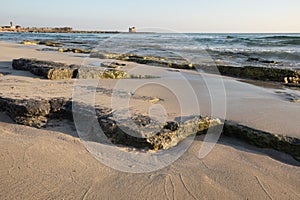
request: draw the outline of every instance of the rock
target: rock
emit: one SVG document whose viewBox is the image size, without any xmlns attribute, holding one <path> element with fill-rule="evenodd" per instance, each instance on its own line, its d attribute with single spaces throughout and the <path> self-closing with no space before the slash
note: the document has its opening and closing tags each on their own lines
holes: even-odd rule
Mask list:
<svg viewBox="0 0 300 200">
<path fill-rule="evenodd" d="M 52 41 L 42 41 L 38 44 L 41 45 L 43 45 L 53 47 L 60 47 L 64 45 L 61 43 L 56 42 Z"/>
<path fill-rule="evenodd" d="M 259 60 L 259 58 L 255 58 L 251 57 L 246 60 L 249 62 L 258 62 Z"/>
<path fill-rule="evenodd" d="M 70 99 L 60 98 L 54 98 L 49 100 L 41 99 L 18 99 L 4 98 L 0 97 L 0 112 L 5 111 L 17 123 L 38 128 L 41 128 L 47 125 L 49 119 L 66 119 L 73 120 L 73 116 L 77 115 L 84 123 L 86 119 L 87 125 L 94 117 L 101 127 L 105 135 L 111 142 L 128 146 L 132 146 L 138 148 L 147 148 L 156 150 L 163 149 L 167 149 L 177 145 L 181 141 L 192 134 L 205 134 L 208 129 L 220 126 L 223 123 L 218 119 L 214 119 L 206 117 L 199 117 L 181 122 L 171 121 L 162 124 L 153 120 L 148 116 L 138 115 L 133 117 L 129 120 L 120 121 L 116 122 L 113 115 L 114 111 L 108 108 L 100 107 L 91 107 L 82 103 L 77 103 L 76 111 L 73 112 L 72 107 L 74 103 Z M 300 140 L 296 138 L 281 135 L 277 135 L 254 129 L 232 122 L 226 121 L 224 125 L 223 134 L 232 137 L 239 138 L 251 144 L 264 148 L 270 148 L 290 154 L 296 159 L 300 161 Z M 91 130 L 83 139 L 88 141 L 103 142 L 103 138 Z M 133 123 L 138 127 L 134 129 Z"/>
<path fill-rule="evenodd" d="M 154 104 L 160 101 L 160 99 L 156 97 L 155 97 L 151 99 L 150 98 L 149 102 Z"/>
<path fill-rule="evenodd" d="M 224 125 L 223 134 L 232 137 L 238 138 L 243 140 L 253 145 L 263 148 L 270 148 L 287 153 L 291 155 L 300 162 L 300 140 L 296 138 L 291 137 L 282 135 L 277 135 L 262 131 L 251 128 L 241 125 L 238 124 L 234 122 L 226 121 Z"/>
<path fill-rule="evenodd" d="M 38 76 L 42 76 L 48 79 L 54 80 L 61 79 L 69 79 L 73 78 L 73 76 L 75 69 L 70 66 L 66 64 L 53 62 L 51 61 L 41 61 L 33 59 L 26 59 L 20 58 L 22 59 L 14 59 L 12 63 L 12 65 L 13 69 L 20 70 L 30 71 L 31 73 L 36 75 Z"/>
<path fill-rule="evenodd" d="M 1 98 L 0 96 L 0 107 L 4 108 L 4 112 L 5 110 L 13 120 L 17 123 L 29 126 L 40 128 L 46 125 L 47 121 L 47 119 L 45 116 L 49 114 L 50 110 L 50 105 L 48 101 L 44 100 L 27 99 L 27 100 L 23 99 L 17 100 L 19 99 L 11 99 Z"/>
<path fill-rule="evenodd" d="M 178 130 L 179 126 L 179 123 L 175 121 L 171 121 L 173 122 L 167 122 L 165 126 L 164 125 L 164 129 L 167 129 L 171 131 L 175 131 Z"/>
<path fill-rule="evenodd" d="M 130 78 L 130 77 L 127 73 L 123 71 L 113 70 L 106 70 L 101 74 L 101 78 L 104 79 L 123 79 Z"/>
<path fill-rule="evenodd" d="M 62 43 L 60 43 L 52 41 L 47 41 L 31 40 L 24 40 L 20 43 L 26 45 L 43 45 L 53 47 L 61 47 L 62 45 Z"/>
<path fill-rule="evenodd" d="M 3 77 L 5 75 L 1 73 L 0 72 L 0 77 Z"/>
<path fill-rule="evenodd" d="M 73 78 L 82 79 L 98 79 L 102 78 L 102 70 L 98 69 L 100 68 L 92 67 L 82 67 L 77 70 L 77 76 Z"/>
<path fill-rule="evenodd" d="M 13 69 L 29 71 L 33 74 L 44 77 L 51 80 L 70 79 L 74 78 L 83 79 L 115 79 L 130 78 L 130 75 L 123 71 L 113 69 L 103 70 L 99 68 L 94 67 L 90 67 L 75 65 L 68 65 L 63 63 L 59 63 L 47 61 L 41 61 L 34 59 L 26 59 L 23 58 L 19 59 L 14 59 L 12 63 Z"/>
<path fill-rule="evenodd" d="M 284 83 L 287 84 L 289 83 L 289 81 L 288 77 L 285 77 L 284 79 Z"/>
<path fill-rule="evenodd" d="M 300 73 L 300 70 L 286 69 L 280 68 L 262 67 L 258 67 L 250 66 L 240 67 L 224 66 L 218 65 L 217 68 L 213 68 L 205 66 L 197 65 L 197 68 L 202 69 L 207 72 L 214 73 L 219 73 L 222 75 L 231 76 L 241 78 L 246 78 L 255 80 L 268 81 L 282 82 L 286 81 L 286 77 L 299 77 Z"/>
<path fill-rule="evenodd" d="M 183 59 L 179 61 L 175 62 L 169 61 L 165 58 L 160 57 L 148 56 L 142 56 L 134 54 L 115 54 L 109 53 L 111 54 L 97 52 L 92 54 L 89 56 L 93 58 L 108 59 L 120 60 L 124 61 L 133 62 L 141 64 L 153 65 L 181 69 L 195 69 L 195 67 L 190 63 L 186 60 Z"/>
<path fill-rule="evenodd" d="M 124 66 L 125 66 L 127 65 L 123 63 L 113 62 L 111 63 L 101 63 L 101 67 L 104 67 L 114 69 L 119 69 Z"/>
<path fill-rule="evenodd" d="M 0 97 L 0 111 L 6 111 L 10 117 L 17 123 L 33 127 L 40 128 L 45 127 L 49 119 L 54 118 L 61 118 L 72 119 L 72 103 L 69 99 L 61 98 L 54 98 L 49 100 L 41 99 L 16 99 L 4 98 Z"/>
<path fill-rule="evenodd" d="M 82 49 L 68 48 L 59 48 L 58 51 L 61 52 L 66 52 L 79 53 L 88 54 L 95 51 L 91 50 Z"/>
<path fill-rule="evenodd" d="M 41 42 L 40 41 L 36 40 L 24 40 L 20 43 L 26 45 L 37 45 Z"/>
<path fill-rule="evenodd" d="M 217 126 L 222 124 L 220 120 L 218 119 L 213 119 L 206 117 L 202 118 L 203 117 L 197 118 L 183 122 L 178 124 L 178 128 L 176 122 L 172 122 L 175 124 L 172 126 L 169 125 L 173 124 L 169 122 L 165 125 L 163 130 L 155 135 L 155 136 L 147 138 L 147 141 L 153 146 L 154 150 L 164 149 L 168 149 L 175 146 L 181 141 L 185 139 L 187 137 L 193 134 L 202 134 L 211 127 Z M 170 128 L 171 129 L 166 129 L 166 128 Z"/>
<path fill-rule="evenodd" d="M 262 60 L 258 58 L 254 57 L 250 57 L 246 60 L 249 62 L 259 62 L 267 64 L 280 64 L 276 61 L 270 60 L 272 61 L 268 60 Z"/>
</svg>

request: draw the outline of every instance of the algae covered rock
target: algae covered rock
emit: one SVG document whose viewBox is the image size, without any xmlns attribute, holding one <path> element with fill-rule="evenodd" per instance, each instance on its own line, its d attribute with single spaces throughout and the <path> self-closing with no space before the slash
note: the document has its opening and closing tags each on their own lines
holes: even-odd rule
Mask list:
<svg viewBox="0 0 300 200">
<path fill-rule="evenodd" d="M 171 123 L 169 122 L 165 125 L 161 132 L 158 133 L 154 136 L 146 139 L 152 145 L 154 150 L 164 149 L 168 149 L 176 145 L 187 137 L 194 134 L 202 134 L 211 127 L 217 126 L 222 124 L 220 120 L 218 119 L 213 119 L 206 117 L 199 117 L 201 118 L 197 118 L 190 120 L 188 120 L 182 123 L 177 124 L 176 122 Z"/>
<path fill-rule="evenodd" d="M 126 72 L 117 70 L 106 70 L 101 74 L 101 78 L 104 79 L 123 79 L 130 78 L 130 77 Z"/>
</svg>

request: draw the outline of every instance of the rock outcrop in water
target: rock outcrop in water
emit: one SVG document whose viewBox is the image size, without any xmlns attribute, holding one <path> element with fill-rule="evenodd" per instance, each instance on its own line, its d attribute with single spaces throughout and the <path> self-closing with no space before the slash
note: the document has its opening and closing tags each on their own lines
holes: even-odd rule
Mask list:
<svg viewBox="0 0 300 200">
<path fill-rule="evenodd" d="M 0 111 L 4 111 L 8 113 L 11 118 L 17 123 L 39 128 L 47 126 L 48 120 L 53 119 L 68 119 L 72 120 L 74 114 L 80 117 L 80 119 L 89 121 L 91 118 L 95 118 L 96 113 L 97 120 L 107 138 L 113 143 L 142 148 L 148 148 L 156 150 L 170 148 L 176 145 L 190 135 L 195 133 L 200 134 L 205 133 L 209 127 L 216 127 L 223 124 L 217 119 L 213 119 L 205 117 L 196 118 L 182 122 L 168 122 L 164 124 L 154 123 L 152 119 L 147 116 L 138 115 L 131 118 L 131 123 L 123 122 L 117 123 L 113 115 L 113 111 L 109 108 L 97 107 L 92 109 L 88 106 L 83 104 L 77 104 L 77 111 L 73 112 L 72 107 L 73 101 L 63 98 L 54 98 L 49 100 L 41 99 L 13 99 L 0 97 Z M 296 138 L 273 134 L 258 130 L 253 129 L 233 122 L 226 121 L 224 125 L 223 134 L 232 137 L 239 138 L 251 144 L 264 148 L 271 148 L 288 153 L 296 159 L 300 161 L 300 140 Z M 98 133 L 92 132 L 82 139 L 90 141 L 102 142 L 96 138 Z M 132 122 L 139 128 L 133 128 Z M 137 129 L 145 129 L 143 131 L 137 131 Z M 89 112 L 94 109 L 95 113 Z"/>
<path fill-rule="evenodd" d="M 281 83 L 291 80 L 289 79 L 296 80 L 294 79 L 299 80 L 300 72 L 300 70 L 285 69 L 279 68 L 254 67 L 254 66 L 237 67 L 227 66 L 221 66 L 219 65 L 215 68 L 204 66 L 197 65 L 197 68 L 202 69 L 208 72 L 219 73 L 222 75 L 231 76 L 241 78 L 251 79 L 255 80 L 268 81 L 283 82 Z"/>
<path fill-rule="evenodd" d="M 105 70 L 99 68 L 93 67 L 82 67 L 78 65 L 68 65 L 63 63 L 59 63 L 50 61 L 42 61 L 34 59 L 26 59 L 22 58 L 20 59 L 14 59 L 12 63 L 13 69 L 20 70 L 28 71 L 35 75 L 44 77 L 51 80 L 70 79 L 74 78 L 83 79 L 100 79 L 98 78 L 107 79 L 112 79 L 131 78 L 126 72 L 113 69 L 109 69 Z"/>
</svg>

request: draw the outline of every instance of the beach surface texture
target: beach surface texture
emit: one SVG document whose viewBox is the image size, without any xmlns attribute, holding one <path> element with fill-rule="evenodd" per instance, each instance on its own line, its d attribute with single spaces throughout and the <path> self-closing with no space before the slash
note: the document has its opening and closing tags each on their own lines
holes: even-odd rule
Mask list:
<svg viewBox="0 0 300 200">
<path fill-rule="evenodd" d="M 84 52 L 75 53 L 64 51 L 40 51 L 38 47 L 5 42 L 0 42 L 0 186 L 0 199 L 300 199 L 300 156 L 299 143 L 300 98 L 299 87 L 289 87 L 283 82 L 244 79 L 188 69 L 195 67 L 190 64 L 174 64 L 170 67 L 155 65 L 164 61 L 150 57 L 120 57 L 116 60 L 111 58 L 95 56 L 88 57 Z M 94 137 L 88 134 L 94 133 L 98 126 L 105 130 L 111 130 L 111 121 L 123 120 L 121 111 L 129 112 L 131 117 L 147 128 L 147 114 L 161 124 L 167 123 L 162 132 L 152 137 L 147 135 L 150 128 L 143 132 L 147 137 L 136 141 L 127 136 L 113 136 L 114 130 L 106 134 L 111 143 L 101 142 L 101 136 Z M 202 115 L 200 123 L 210 122 L 207 127 L 222 127 L 216 137 L 209 137 L 209 132 L 205 135 L 200 125 L 196 130 L 197 135 L 191 136 L 179 131 L 181 126 L 185 127 L 194 122 L 192 117 Z M 97 116 L 86 119 L 70 114 L 76 107 L 70 110 L 67 106 L 69 102 L 84 103 L 86 107 L 95 106 Z M 20 58 L 46 62 L 43 68 L 22 66 Z M 48 61 L 65 65 L 60 70 L 49 68 Z M 126 130 L 118 131 L 122 133 L 131 128 L 128 124 Z M 176 120 L 182 121 L 177 127 Z M 21 71 L 15 67 L 24 67 Z M 102 69 L 99 73 L 96 68 Z M 150 60 L 154 65 L 149 64 Z"/>
</svg>

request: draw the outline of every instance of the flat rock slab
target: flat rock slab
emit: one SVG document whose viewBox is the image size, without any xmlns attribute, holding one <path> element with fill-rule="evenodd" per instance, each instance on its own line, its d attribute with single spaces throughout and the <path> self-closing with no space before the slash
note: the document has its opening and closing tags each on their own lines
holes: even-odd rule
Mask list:
<svg viewBox="0 0 300 200">
<path fill-rule="evenodd" d="M 28 71 L 35 75 L 44 77 L 44 78 L 52 80 L 71 79 L 75 78 L 78 79 L 114 79 L 131 78 L 126 72 L 114 69 L 104 70 L 100 68 L 83 66 L 75 65 L 68 65 L 68 64 L 49 61 L 44 61 L 33 59 L 26 59 L 22 58 L 20 59 L 14 59 L 12 63 L 13 69 L 17 70 L 21 70 Z"/>
</svg>

